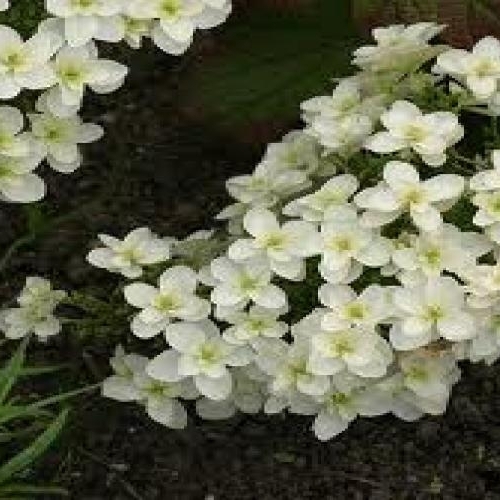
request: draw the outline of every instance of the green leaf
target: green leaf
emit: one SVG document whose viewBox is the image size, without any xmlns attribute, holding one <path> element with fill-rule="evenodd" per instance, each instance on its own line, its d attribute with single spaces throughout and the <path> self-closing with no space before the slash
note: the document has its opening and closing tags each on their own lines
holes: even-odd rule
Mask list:
<svg viewBox="0 0 500 500">
<path fill-rule="evenodd" d="M 0 406 L 0 425 L 4 425 L 9 422 L 16 419 L 27 418 L 35 418 L 46 417 L 51 415 L 49 412 L 41 410 L 39 407 L 32 406 L 8 405 Z"/>
<path fill-rule="evenodd" d="M 0 467 L 0 484 L 4 484 L 19 472 L 25 469 L 35 462 L 53 443 L 59 435 L 66 422 L 68 416 L 69 410 L 65 408 L 53 421 L 42 434 L 35 439 L 34 442 Z"/>
<path fill-rule="evenodd" d="M 66 497 L 69 496 L 68 491 L 62 488 L 46 486 L 47 487 L 39 486 L 34 486 L 17 484 L 13 484 L 0 488 L 0 493 L 6 495 L 14 495 L 14 498 L 19 498 L 19 495 L 30 495 L 24 498 L 32 498 L 32 496 L 38 496 L 42 495 L 46 496 L 50 495 L 50 499 L 54 496 Z"/>
<path fill-rule="evenodd" d="M 203 60 L 186 79 L 189 83 L 186 96 L 187 105 L 198 108 L 217 125 L 225 127 L 243 126 L 262 121 L 297 120 L 300 102 L 316 94 L 331 91 L 331 78 L 345 75 L 349 69 L 352 49 L 358 44 L 359 38 L 351 21 L 349 2 L 326 0 L 317 0 L 295 12 L 291 11 L 279 12 L 263 8 L 252 9 L 245 17 L 232 19 L 217 40 L 222 47 L 219 54 Z"/>
<path fill-rule="evenodd" d="M 12 388 L 14 386 L 20 375 L 25 361 L 26 348 L 29 341 L 29 337 L 26 337 L 19 345 L 17 349 L 5 367 L 0 373 L 0 404 L 4 403 Z"/>
</svg>

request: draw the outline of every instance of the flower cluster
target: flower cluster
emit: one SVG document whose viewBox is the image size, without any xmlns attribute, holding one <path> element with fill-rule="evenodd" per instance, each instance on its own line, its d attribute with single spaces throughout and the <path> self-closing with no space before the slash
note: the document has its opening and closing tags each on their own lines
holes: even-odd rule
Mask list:
<svg viewBox="0 0 500 500">
<path fill-rule="evenodd" d="M 471 54 L 428 43 L 443 27 L 431 23 L 375 29 L 376 45 L 357 50 L 353 62 L 362 69 L 357 75 L 341 80 L 331 94 L 310 99 L 301 105 L 304 129 L 291 132 L 280 142 L 271 144 L 253 173 L 228 179 L 227 188 L 234 201 L 217 218 L 229 222 L 225 248 L 192 270 L 179 253 L 159 278 L 159 288 L 144 282 L 125 285 L 125 301 L 139 310 L 130 327 L 140 339 L 162 335 L 166 349 L 141 365 L 140 373 L 161 384 L 187 384 L 195 389 L 179 400 L 196 399 L 197 414 L 208 419 L 227 418 L 237 411 L 275 413 L 284 411 L 313 417 L 312 429 L 319 440 L 327 440 L 345 430 L 356 417 L 392 413 L 405 420 L 414 420 L 425 414 L 438 415 L 445 411 L 452 387 L 460 378 L 459 361 L 494 363 L 500 356 L 500 139 L 496 127 L 496 102 L 500 79 L 498 41 L 488 38 L 479 42 Z M 465 111 L 492 115 L 492 122 L 483 119 L 481 148 L 468 155 L 469 128 Z M 105 389 L 106 396 L 122 399 Z M 218 238 L 212 233 L 204 242 Z M 129 398 L 144 401 L 144 395 Z"/>
<path fill-rule="evenodd" d="M 118 348 L 111 362 L 114 374 L 103 382 L 103 395 L 117 400 L 142 404 L 151 418 L 173 429 L 187 425 L 185 402 L 193 401 L 199 416 L 208 419 L 227 418 L 237 412 L 274 414 L 285 411 L 311 417 L 314 435 L 324 441 L 342 432 L 359 416 L 369 417 L 390 413 L 410 422 L 425 414 L 438 415 L 445 411 L 453 385 L 459 380 L 461 361 L 494 363 L 500 356 L 500 137 L 497 126 L 499 42 L 488 37 L 478 43 L 471 54 L 429 43 L 444 28 L 430 22 L 407 26 L 394 26 L 373 31 L 377 44 L 356 50 L 353 63 L 361 69 L 355 76 L 341 80 L 331 94 L 310 99 L 301 105 L 304 128 L 290 132 L 279 142 L 271 144 L 252 173 L 228 179 L 227 189 L 234 202 L 216 217 L 228 222 L 228 232 L 199 232 L 182 241 L 157 236 L 147 228 L 136 229 L 123 239 L 100 234 L 102 245 L 89 253 L 88 262 L 129 279 L 122 289 L 126 304 L 136 312 L 129 316 L 132 335 L 165 347 L 155 356 L 149 358 Z M 225 1 L 161 1 L 132 2 L 134 16 L 154 19 L 155 28 L 178 43 L 199 24 L 200 12 L 216 16 L 229 7 Z M 17 158 L 32 143 L 56 164 L 75 165 L 67 147 L 54 147 L 41 131 L 44 118 L 34 119 L 31 135 L 25 136 L 18 125 L 9 127 L 0 146 L 7 158 Z M 40 114 L 57 108 L 58 95 L 65 106 L 77 107 L 79 84 L 100 85 L 92 78 L 111 66 L 97 62 L 95 51 L 68 44 L 59 62 L 62 68 L 78 54 L 88 62 L 90 70 L 75 88 L 58 83 L 40 105 Z M 32 322 L 16 326 L 34 300 L 22 298 L 20 308 L 3 313 L 9 337 L 48 330 L 44 322 L 53 322 L 53 300 Z M 120 15 L 112 11 L 113 2 L 90 2 L 88 12 L 79 4 L 53 0 L 53 6 L 63 6 L 65 31 L 85 12 L 89 34 L 104 18 Z M 73 121 L 73 146 L 98 133 L 95 129 Z M 72 72 L 62 70 L 63 80 Z"/>
<path fill-rule="evenodd" d="M 78 146 L 96 141 L 104 134 L 99 125 L 83 123 L 78 114 L 87 89 L 102 94 L 110 93 L 121 87 L 129 69 L 121 63 L 100 57 L 96 41 L 117 42 L 124 41 L 134 48 L 140 48 L 143 37 L 150 37 L 158 47 L 170 54 L 178 55 L 184 52 L 192 42 L 195 30 L 211 28 L 223 22 L 231 11 L 231 0 L 134 0 L 128 3 L 117 0 L 45 0 L 46 11 L 52 16 L 40 23 L 37 32 L 26 41 L 11 27 L 0 25 L 0 101 L 16 98 L 24 90 L 33 90 L 42 92 L 36 104 L 35 112 L 27 114 L 31 130 L 24 131 L 25 119 L 21 111 L 11 107 L 0 106 L 0 197 L 3 201 L 27 203 L 41 200 L 45 195 L 45 184 L 34 171 L 45 160 L 55 170 L 62 173 L 71 173 L 80 166 L 82 159 Z M 0 11 L 9 8 L 9 1 L 0 1 Z"/>
</svg>

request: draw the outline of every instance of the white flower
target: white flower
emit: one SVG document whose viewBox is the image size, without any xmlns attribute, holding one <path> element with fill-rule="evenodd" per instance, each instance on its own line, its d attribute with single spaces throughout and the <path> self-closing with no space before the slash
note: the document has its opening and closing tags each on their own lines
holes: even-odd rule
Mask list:
<svg viewBox="0 0 500 500">
<path fill-rule="evenodd" d="M 478 258 L 491 250 L 492 246 L 484 235 L 473 232 L 463 232 L 451 224 L 443 224 L 439 230 L 428 232 L 421 232 L 418 236 L 412 235 L 410 246 L 398 246 L 393 253 L 392 258 L 395 265 L 407 272 L 415 273 L 420 272 L 428 276 L 439 276 L 444 270 L 455 273 L 462 277 L 470 268 L 475 266 Z"/>
<path fill-rule="evenodd" d="M 482 39 L 476 43 L 471 52 L 459 49 L 451 49 L 445 52 L 438 57 L 435 72 L 448 74 L 462 81 L 473 94 L 475 98 L 481 101 L 487 101 L 493 98 L 500 90 L 499 86 L 500 78 L 500 41 L 495 38 L 489 36 Z"/>
<path fill-rule="evenodd" d="M 229 397 L 222 401 L 210 399 L 205 397 L 198 399 L 196 403 L 196 410 L 199 416 L 208 420 L 217 420 L 231 418 L 238 410 L 247 414 L 256 414 L 261 411 L 266 397 L 265 377 L 254 364 L 243 367 L 233 368 L 231 372 L 233 383 L 232 391 Z M 260 375 L 255 376 L 255 372 L 259 372 Z"/>
<path fill-rule="evenodd" d="M 232 345 L 223 340 L 217 327 L 209 320 L 198 323 L 178 323 L 169 326 L 166 331 L 166 337 L 172 349 L 165 351 L 153 359 L 147 367 L 146 371 L 153 378 L 168 382 L 176 382 L 188 377 L 192 377 L 198 391 L 209 399 L 224 400 L 230 395 L 232 388 L 232 378 L 227 366 L 244 366 L 252 362 L 251 353 L 247 348 Z"/>
<path fill-rule="evenodd" d="M 392 362 L 392 351 L 388 343 L 371 328 L 367 327 L 352 327 L 348 324 L 334 324 L 324 312 L 320 310 L 314 312 L 295 325 L 292 330 L 295 335 L 299 334 L 311 339 L 311 351 L 307 364 L 308 371 L 316 375 L 325 376 L 337 374 L 346 370 L 361 377 L 381 377 L 386 373 L 388 365 Z M 329 331 L 327 327 L 333 327 Z"/>
<path fill-rule="evenodd" d="M 56 77 L 57 87 L 48 94 L 48 106 L 57 115 L 57 109 L 62 106 L 79 106 L 82 101 L 85 89 L 88 85 L 94 92 L 105 94 L 112 92 L 122 85 L 128 70 L 126 66 L 111 60 L 98 58 L 98 53 L 95 44 L 91 43 L 80 47 L 74 47 L 64 46 L 57 54 L 53 66 Z"/>
<path fill-rule="evenodd" d="M 464 127 L 459 124 L 457 116 L 450 112 L 438 112 L 423 114 L 418 107 L 407 101 L 396 101 L 389 110 L 382 114 L 381 121 L 387 131 L 379 132 L 367 139 L 364 145 L 366 149 L 380 154 L 392 153 L 408 149 L 412 149 L 419 154 L 424 162 L 431 166 L 440 166 L 446 162 L 446 149 L 454 145 L 461 140 L 464 134 Z"/>
<path fill-rule="evenodd" d="M 45 195 L 45 184 L 41 178 L 33 173 L 42 160 L 42 157 L 38 154 L 33 154 L 29 156 L 17 158 L 0 155 L 0 199 L 10 202 L 29 203 L 41 200 Z"/>
<path fill-rule="evenodd" d="M 154 43 L 161 49 L 169 54 L 178 55 L 182 54 L 189 46 L 192 42 L 194 32 L 197 26 L 196 21 L 196 17 L 202 13 L 206 6 L 199 0 L 141 0 L 143 1 L 133 3 L 126 9 L 126 13 L 135 18 L 140 19 L 158 19 L 152 29 L 151 36 Z"/>
<path fill-rule="evenodd" d="M 286 306 L 287 298 L 284 292 L 278 287 L 270 283 L 272 275 L 269 265 L 265 259 L 258 258 L 239 263 L 233 261 L 226 257 L 221 257 L 214 260 L 211 265 L 211 272 L 217 283 L 212 291 L 211 298 L 212 302 L 219 306 L 226 307 L 244 307 L 250 300 L 262 307 L 273 309 L 279 309 Z"/>
<path fill-rule="evenodd" d="M 123 37 L 123 31 L 121 28 L 118 15 L 122 10 L 122 0 L 45 0 L 47 12 L 63 19 L 63 26 L 64 36 L 70 46 L 82 46 L 94 39 L 104 40 L 110 42 L 119 42 Z"/>
<path fill-rule="evenodd" d="M 273 401 L 272 406 L 278 405 L 277 411 L 289 406 L 294 407 L 294 403 L 300 405 L 305 404 L 306 408 L 300 409 L 291 409 L 292 412 L 303 414 L 314 413 L 314 400 L 307 403 L 309 398 L 320 396 L 326 393 L 330 386 L 330 381 L 327 375 L 317 375 L 312 373 L 308 366 L 310 354 L 310 338 L 299 333 L 294 338 L 294 343 L 290 345 L 282 340 L 270 340 L 260 343 L 257 350 L 256 363 L 262 371 L 270 376 L 269 391 L 279 399 Z M 297 393 L 305 397 L 297 397 Z M 275 413 L 267 409 L 267 413 Z M 266 406 L 270 405 L 269 401 Z"/>
<path fill-rule="evenodd" d="M 61 321 L 54 316 L 54 311 L 59 304 L 66 296 L 66 292 L 52 289 L 50 281 L 37 277 L 27 277 L 25 286 L 17 300 L 18 307 L 3 310 L 1 315 L 0 328 L 8 339 L 18 339 L 33 333 L 41 340 L 44 341 L 49 337 L 58 334 L 61 329 Z"/>
<path fill-rule="evenodd" d="M 76 170 L 81 164 L 81 156 L 78 145 L 90 143 L 99 140 L 104 132 L 101 126 L 90 123 L 84 123 L 79 116 L 63 117 L 57 117 L 50 112 L 43 97 L 37 101 L 37 113 L 27 115 L 31 123 L 31 132 L 38 146 L 46 157 L 49 164 L 54 170 L 64 173 L 70 173 Z"/>
<path fill-rule="evenodd" d="M 196 321 L 206 318 L 210 312 L 210 304 L 207 300 L 200 298 L 196 295 L 197 281 L 197 274 L 191 269 L 184 266 L 175 266 L 163 272 L 158 281 L 160 288 L 144 283 L 133 283 L 124 287 L 124 294 L 128 303 L 135 307 L 142 309 L 134 318 L 131 325 L 132 333 L 141 338 L 151 338 L 166 328 L 171 321 L 175 319 L 190 321 Z"/>
<path fill-rule="evenodd" d="M 284 136 L 281 142 L 272 143 L 268 145 L 266 152 L 261 162 L 269 171 L 284 172 L 291 170 L 296 170 L 303 171 L 307 173 L 314 173 L 319 167 L 320 163 L 318 143 L 312 137 L 299 130 L 295 130 Z"/>
<path fill-rule="evenodd" d="M 4 11 L 9 9 L 10 5 L 10 3 L 9 5 L 10 0 L 0 0 L 0 11 Z"/>
<path fill-rule="evenodd" d="M 452 174 L 443 174 L 421 181 L 417 170 L 410 164 L 397 161 L 390 161 L 384 168 L 384 181 L 374 187 L 365 189 L 355 196 L 354 201 L 360 208 L 367 210 L 363 215 L 363 220 L 367 225 L 376 227 L 393 221 L 407 210 L 416 226 L 426 231 L 438 230 L 442 223 L 440 211 L 449 208 L 460 196 L 464 189 L 465 183 L 462 177 Z"/>
<path fill-rule="evenodd" d="M 377 285 L 371 285 L 364 289 L 359 295 L 350 287 L 346 285 L 335 285 L 328 283 L 322 285 L 318 291 L 319 301 L 331 311 L 326 313 L 322 320 L 322 327 L 327 330 L 332 330 L 352 326 L 358 326 L 372 329 L 378 324 L 384 321 L 390 314 L 391 310 L 391 296 L 389 291 L 384 287 Z"/>
<path fill-rule="evenodd" d="M 400 320 L 395 322 L 390 331 L 390 341 L 397 350 L 409 350 L 424 346 L 441 337 L 450 341 L 455 342 L 473 338 L 476 333 L 476 326 L 474 318 L 465 306 L 464 291 L 457 281 L 449 277 L 439 277 L 441 278 L 430 279 L 427 283 L 413 287 L 401 287 L 394 290 L 393 297 L 394 303 L 399 312 Z"/>
<path fill-rule="evenodd" d="M 59 48 L 62 41 L 57 39 L 55 35 L 47 33 L 38 33 L 24 43 L 16 31 L 6 26 L 0 25 L 0 99 L 10 99 L 15 97 L 24 89 L 38 90 L 51 87 L 57 81 L 54 72 L 49 62 L 52 57 Z"/>
<path fill-rule="evenodd" d="M 348 155 L 360 150 L 365 141 L 373 131 L 373 121 L 369 116 L 362 114 L 351 114 L 339 119 L 324 115 L 320 115 L 313 120 L 304 131 L 316 138 L 319 143 L 326 148 L 327 152 L 338 153 L 344 155 Z"/>
<path fill-rule="evenodd" d="M 429 22 L 421 22 L 407 26 L 399 24 L 375 29 L 371 32 L 378 45 L 364 46 L 355 51 L 353 63 L 363 69 L 374 71 L 416 69 L 415 66 L 419 65 L 433 55 L 432 49 L 427 43 L 443 30 L 445 26 Z"/>
<path fill-rule="evenodd" d="M 320 441 L 326 441 L 345 431 L 351 422 L 356 419 L 358 415 L 371 416 L 377 416 L 386 413 L 390 410 L 389 399 L 375 386 L 366 387 L 355 377 L 340 373 L 332 378 L 332 387 L 326 394 L 318 398 L 319 408 L 312 427 L 315 435 Z"/>
<path fill-rule="evenodd" d="M 112 272 L 119 273 L 128 278 L 137 278 L 141 276 L 143 271 L 142 266 L 152 265 L 166 261 L 170 258 L 171 246 L 170 240 L 158 237 L 147 228 L 143 227 L 134 230 L 130 233 L 122 240 L 116 238 L 112 236 L 101 234 L 99 238 L 105 247 L 92 250 L 87 256 L 87 260 L 93 265 L 97 267 L 106 269 Z"/>
<path fill-rule="evenodd" d="M 322 258 L 319 269 L 322 276 L 328 281 L 334 283 L 348 283 L 357 278 L 361 274 L 363 265 L 371 267 L 381 267 L 389 262 L 391 253 L 391 245 L 389 241 L 379 235 L 376 231 L 363 226 L 355 213 L 345 211 L 339 216 L 323 223 L 321 227 L 321 235 L 323 240 L 322 251 Z"/>
<path fill-rule="evenodd" d="M 187 379 L 176 382 L 171 382 L 159 381 L 151 377 L 144 371 L 134 373 L 134 384 L 140 392 L 140 400 L 145 406 L 146 412 L 150 418 L 156 422 L 173 429 L 182 429 L 186 427 L 187 423 L 187 413 L 184 407 L 178 398 L 193 399 L 199 395 L 191 380 Z"/>
<path fill-rule="evenodd" d="M 329 116 L 332 118 L 339 119 L 358 111 L 362 100 L 361 89 L 358 81 L 352 78 L 347 78 L 339 83 L 335 88 L 331 95 L 327 96 L 317 96 L 307 100 L 301 104 L 301 109 L 303 113 L 302 117 L 306 123 L 310 124 L 317 115 Z"/>
<path fill-rule="evenodd" d="M 297 216 L 302 218 L 307 221 L 316 222 L 321 222 L 330 218 L 331 214 L 350 206 L 351 208 L 350 199 L 357 190 L 359 186 L 358 180 L 352 174 L 343 174 L 331 178 L 318 190 L 311 194 L 295 199 L 283 208 L 283 214 L 290 216 Z"/>
<path fill-rule="evenodd" d="M 199 393 L 191 387 L 189 380 L 177 382 L 163 382 L 155 380 L 146 374 L 145 369 L 149 362 L 148 358 L 135 354 L 126 354 L 121 346 L 117 346 L 114 357 L 109 361 L 115 373 L 104 380 L 102 386 L 102 392 L 103 396 L 123 402 L 137 402 L 145 405 L 147 413 L 153 420 L 171 428 L 180 429 L 185 427 L 187 422 L 187 413 L 177 398 L 182 397 L 188 399 L 194 398 Z"/>
<path fill-rule="evenodd" d="M 19 158 L 28 156 L 30 153 L 30 144 L 28 135 L 21 133 L 24 127 L 24 117 L 20 110 L 16 108 L 8 106 L 0 106 L 0 154 L 4 156 Z"/>
<path fill-rule="evenodd" d="M 260 164 L 255 170 L 253 174 L 247 175 L 242 175 L 231 178 L 226 182 L 226 187 L 230 195 L 235 199 L 241 203 L 254 206 L 270 207 L 276 204 L 280 199 L 284 199 L 308 187 L 310 183 L 305 172 L 295 170 L 282 172 L 276 172 L 266 166 L 266 164 Z"/>
<path fill-rule="evenodd" d="M 303 221 L 290 221 L 280 225 L 276 217 L 270 210 L 256 208 L 248 211 L 243 220 L 244 229 L 254 238 L 239 239 L 229 247 L 228 254 L 231 259 L 238 261 L 243 261 L 263 254 L 269 259 L 271 270 L 278 275 L 291 280 L 298 280 L 303 279 L 305 272 L 304 259 L 319 253 L 321 244 L 318 232 L 313 224 Z"/>
<path fill-rule="evenodd" d="M 247 344 L 254 345 L 256 340 L 262 338 L 281 338 L 286 334 L 289 328 L 287 324 L 277 320 L 280 314 L 279 310 L 268 309 L 257 306 L 251 306 L 248 311 L 235 311 L 231 310 L 227 312 L 217 311 L 217 316 L 232 325 L 223 332 L 223 337 L 227 342 L 237 345 L 243 345 Z"/>
<path fill-rule="evenodd" d="M 401 357 L 400 362 L 400 366 L 403 377 L 403 383 L 405 387 L 411 391 L 417 396 L 414 400 L 417 406 L 427 413 L 434 414 L 440 414 L 444 413 L 449 398 L 452 385 L 458 380 L 460 373 L 455 361 L 454 357 L 447 352 L 440 354 L 427 354 L 424 352 L 416 352 Z"/>
<path fill-rule="evenodd" d="M 141 392 L 134 381 L 134 374 L 143 372 L 148 362 L 147 357 L 131 353 L 127 355 L 122 346 L 120 345 L 115 348 L 115 354 L 110 360 L 110 364 L 113 370 L 114 374 L 104 380 L 101 389 L 102 395 L 108 398 L 123 402 L 139 401 L 141 398 Z"/>
<path fill-rule="evenodd" d="M 478 209 L 473 219 L 474 224 L 485 229 L 486 234 L 496 243 L 500 244 L 500 189 L 493 191 L 483 191 L 476 193 L 472 199 L 472 202 Z"/>
</svg>

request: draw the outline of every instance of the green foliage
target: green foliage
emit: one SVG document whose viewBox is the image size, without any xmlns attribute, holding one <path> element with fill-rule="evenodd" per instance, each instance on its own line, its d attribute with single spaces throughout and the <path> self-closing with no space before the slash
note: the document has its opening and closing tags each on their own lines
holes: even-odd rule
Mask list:
<svg viewBox="0 0 500 500">
<path fill-rule="evenodd" d="M 243 126 L 264 121 L 272 122 L 296 119 L 300 102 L 316 94 L 331 91 L 331 77 L 342 76 L 348 72 L 351 51 L 359 41 L 351 22 L 348 1 L 317 0 L 297 11 L 278 12 L 261 7 L 250 10 L 245 17 L 234 22 L 230 21 L 218 40 L 223 48 L 219 54 L 195 68 L 189 79 L 188 98 L 203 109 L 210 119 L 224 127 Z"/>
<path fill-rule="evenodd" d="M 9 10 L 0 14 L 0 24 L 7 25 L 15 29 L 22 34 L 23 37 L 28 37 L 35 32 L 37 27 L 41 20 L 47 17 L 44 6 L 44 0 L 13 0 Z"/>
<path fill-rule="evenodd" d="M 58 438 L 68 418 L 69 409 L 65 408 L 57 410 L 57 405 L 79 394 L 97 388 L 93 386 L 34 400 L 26 398 L 19 384 L 22 379 L 52 372 L 61 367 L 25 367 L 28 338 L 25 338 L 0 370 L 0 441 L 2 445 L 0 459 L 0 498 L 33 498 L 39 495 L 51 498 L 67 494 L 63 489 L 28 484 L 30 472 L 40 458 Z"/>
</svg>

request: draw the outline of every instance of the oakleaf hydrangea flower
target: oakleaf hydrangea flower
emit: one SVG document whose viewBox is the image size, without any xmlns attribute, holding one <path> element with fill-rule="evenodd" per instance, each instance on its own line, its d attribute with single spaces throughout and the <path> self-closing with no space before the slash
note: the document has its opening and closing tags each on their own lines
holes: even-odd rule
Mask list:
<svg viewBox="0 0 500 500">
<path fill-rule="evenodd" d="M 64 36 L 69 45 L 74 47 L 85 45 L 93 39 L 97 39 L 112 42 L 117 42 L 123 38 L 124 33 L 120 28 L 120 24 L 118 15 L 122 10 L 122 0 L 45 0 L 47 11 L 53 15 L 62 18 L 64 22 L 63 25 Z"/>
<path fill-rule="evenodd" d="M 148 284 L 139 282 L 128 285 L 124 288 L 124 294 L 128 303 L 142 311 L 134 317 L 131 325 L 132 333 L 141 338 L 150 338 L 156 335 L 167 327 L 171 321 L 176 319 L 188 321 L 196 321 L 206 318 L 210 312 L 210 303 L 196 295 L 197 282 L 197 274 L 191 269 L 185 266 L 175 266 L 164 271 L 158 280 L 158 288 Z"/>
<path fill-rule="evenodd" d="M 46 190 L 44 181 L 37 175 L 33 172 L 41 162 L 43 158 L 40 154 L 32 154 L 29 156 L 16 158 L 7 156 L 0 155 L 0 199 L 10 202 L 29 203 L 41 200 L 45 195 Z"/>
<path fill-rule="evenodd" d="M 444 29 L 444 25 L 440 25 L 430 22 L 421 22 L 406 26 L 401 24 L 372 29 L 372 35 L 378 45 L 363 46 L 355 51 L 353 63 L 363 69 L 380 72 L 385 71 L 412 69 L 434 54 L 428 42 Z"/>
<path fill-rule="evenodd" d="M 465 186 L 464 180 L 461 176 L 453 174 L 441 174 L 422 181 L 417 170 L 411 164 L 397 161 L 392 161 L 385 166 L 383 174 L 384 181 L 374 187 L 365 189 L 355 196 L 354 201 L 361 208 L 366 210 L 363 216 L 366 224 L 377 227 L 393 221 L 408 210 L 415 225 L 420 228 L 427 231 L 438 230 L 442 223 L 440 209 L 449 208 L 461 195 Z"/>
<path fill-rule="evenodd" d="M 137 278 L 141 276 L 143 272 L 142 266 L 157 264 L 165 261 L 170 258 L 171 248 L 171 241 L 167 239 L 161 238 L 152 233 L 150 229 L 143 227 L 134 230 L 130 233 L 122 240 L 115 237 L 103 234 L 99 235 L 99 238 L 105 247 L 93 249 L 88 255 L 87 260 L 94 266 L 105 269 L 115 273 L 119 273 L 128 278 Z"/>
<path fill-rule="evenodd" d="M 44 98 L 37 102 L 37 113 L 29 114 L 28 117 L 31 123 L 31 133 L 50 166 L 56 171 L 64 173 L 70 173 L 76 170 L 81 164 L 81 155 L 78 146 L 99 140 L 104 132 L 101 126 L 91 123 L 84 123 L 79 116 L 59 117 L 52 114 L 48 108 Z"/>
<path fill-rule="evenodd" d="M 168 382 L 177 382 L 187 377 L 192 377 L 198 391 L 209 399 L 224 400 L 230 395 L 232 388 L 232 378 L 227 366 L 244 366 L 252 362 L 252 352 L 246 348 L 233 345 L 223 340 L 217 327 L 210 320 L 198 323 L 179 323 L 169 326 L 166 332 L 166 338 L 172 348 L 155 357 L 148 365 L 146 370 L 149 375 L 155 379 Z"/>
<path fill-rule="evenodd" d="M 187 413 L 178 398 L 191 399 L 195 398 L 198 394 L 188 379 L 178 382 L 164 382 L 158 381 L 148 376 L 145 371 L 149 361 L 146 357 L 131 353 L 127 355 L 120 345 L 115 349 L 115 356 L 109 361 L 115 373 L 103 381 L 102 390 L 103 396 L 123 402 L 136 402 L 144 405 L 148 416 L 157 422 L 170 428 L 177 429 L 185 428 L 187 421 Z"/>
<path fill-rule="evenodd" d="M 322 247 L 322 257 L 320 265 L 320 272 L 327 281 L 334 283 L 349 283 L 361 275 L 363 265 L 371 267 L 379 267 L 388 263 L 391 255 L 391 246 L 389 241 L 382 237 L 374 230 L 364 227 L 354 211 L 342 212 L 341 216 L 333 218 L 323 223 L 321 227 Z"/>
<path fill-rule="evenodd" d="M 305 271 L 303 259 L 318 253 L 320 245 L 320 239 L 316 228 L 313 224 L 303 221 L 290 221 L 280 225 L 275 215 L 267 209 L 254 209 L 247 212 L 243 220 L 244 229 L 254 238 L 250 239 L 239 239 L 229 247 L 228 254 L 231 259 L 238 261 L 243 261 L 263 254 L 269 259 L 271 270 L 278 275 L 291 280 L 300 280 Z"/>
<path fill-rule="evenodd" d="M 406 272 L 413 273 L 420 273 L 427 277 L 438 276 L 445 270 L 461 276 L 468 273 L 470 268 L 476 265 L 477 259 L 491 251 L 492 245 L 484 235 L 473 232 L 463 232 L 451 224 L 443 224 L 440 229 L 428 232 L 424 231 L 410 237 L 411 243 L 407 246 L 398 246 L 392 254 L 392 258 L 395 265 Z"/>
<path fill-rule="evenodd" d="M 315 435 L 320 441 L 326 441 L 345 431 L 351 422 L 356 419 L 358 415 L 371 416 L 377 416 L 388 412 L 388 407 L 383 393 L 370 387 L 364 387 L 364 383 L 355 377 L 342 374 L 333 377 L 330 390 L 318 399 L 318 410 L 312 428 Z"/>
<path fill-rule="evenodd" d="M 500 96 L 500 41 L 493 37 L 487 36 L 476 43 L 471 52 L 461 49 L 451 49 L 439 55 L 434 71 L 438 73 L 442 73 L 450 75 L 462 82 L 472 93 L 479 101 L 491 104 L 498 110 L 498 105 L 496 102 Z"/>
<path fill-rule="evenodd" d="M 57 87 L 49 93 L 47 105 L 57 114 L 57 109 L 62 106 L 80 106 L 84 95 L 84 90 L 88 86 L 95 92 L 103 94 L 112 92 L 122 85 L 128 70 L 126 66 L 111 60 L 99 58 L 96 46 L 92 43 L 79 47 L 64 46 L 57 54 L 53 66 L 53 70 L 56 76 Z"/>
<path fill-rule="evenodd" d="M 223 333 L 223 337 L 227 342 L 237 345 L 243 345 L 247 344 L 252 345 L 261 338 L 281 338 L 286 334 L 289 328 L 285 322 L 277 320 L 281 312 L 280 310 L 267 309 L 259 306 L 254 305 L 247 311 L 235 311 L 231 309 L 227 311 L 218 311 L 217 317 L 231 324 Z"/>
<path fill-rule="evenodd" d="M 376 285 L 371 285 L 364 289 L 359 295 L 350 287 L 346 285 L 335 285 L 328 283 L 322 285 L 318 291 L 319 301 L 330 310 L 322 319 L 322 327 L 329 330 L 352 326 L 358 326 L 362 327 L 373 328 L 384 320 L 390 315 L 391 309 L 391 294 L 383 287 Z"/>
<path fill-rule="evenodd" d="M 379 132 L 367 139 L 365 143 L 365 148 L 376 153 L 386 154 L 411 149 L 421 156 L 422 160 L 430 166 L 440 166 L 446 162 L 446 150 L 461 140 L 464 134 L 464 127 L 459 124 L 457 116 L 450 112 L 437 112 L 424 115 L 417 106 L 407 101 L 396 101 L 389 110 L 382 114 L 380 121 L 387 131 Z"/>
<path fill-rule="evenodd" d="M 269 144 L 261 163 L 266 165 L 267 169 L 271 171 L 282 172 L 293 170 L 304 171 L 310 173 L 314 172 L 319 169 L 320 162 L 318 145 L 316 141 L 302 131 L 297 130 L 286 134 L 280 142 L 273 143 Z"/>
<path fill-rule="evenodd" d="M 352 207 L 350 200 L 359 187 L 359 183 L 355 176 L 348 174 L 342 174 L 331 178 L 315 192 L 296 199 L 292 201 L 284 207 L 283 213 L 289 216 L 300 217 L 307 221 L 316 222 L 321 222 L 330 218 L 332 214 L 347 207 Z"/>
<path fill-rule="evenodd" d="M 455 342 L 473 338 L 476 333 L 476 325 L 473 315 L 466 309 L 464 292 L 458 282 L 448 276 L 431 279 L 424 284 L 411 287 L 402 287 L 394 289 L 393 298 L 400 320 L 395 322 L 390 331 L 390 341 L 397 350 L 411 350 L 428 344 L 432 341 L 442 338 Z"/>
<path fill-rule="evenodd" d="M 336 374 L 345 370 L 362 377 L 381 377 L 387 372 L 387 366 L 392 362 L 392 351 L 388 343 L 371 328 L 359 328 L 344 324 L 333 324 L 330 320 L 330 326 L 325 320 L 325 316 L 320 310 L 306 317 L 293 328 L 293 333 L 311 338 L 311 351 L 307 365 L 308 370 L 315 375 L 327 376 Z M 333 328 L 327 330 L 326 325 Z"/>
<path fill-rule="evenodd" d="M 16 31 L 6 26 L 0 25 L 0 99 L 10 99 L 15 97 L 24 89 L 38 90 L 48 88 L 55 84 L 56 77 L 49 61 L 61 46 L 62 40 L 58 40 L 55 34 L 39 32 L 25 42 Z"/>
<path fill-rule="evenodd" d="M 51 283 L 47 280 L 39 277 L 27 277 L 25 285 L 17 300 L 18 307 L 6 309 L 1 312 L 0 328 L 8 339 L 18 339 L 33 333 L 42 341 L 48 340 L 48 338 L 57 334 L 61 331 L 61 322 L 54 314 L 55 309 L 66 296 L 66 292 L 52 289 Z"/>
<path fill-rule="evenodd" d="M 270 282 L 272 275 L 268 262 L 262 258 L 250 259 L 242 263 L 238 263 L 226 257 L 221 257 L 214 260 L 211 265 L 211 272 L 216 283 L 211 295 L 211 301 L 218 306 L 242 308 L 251 301 L 264 308 L 277 309 L 285 307 L 287 303 L 287 297 L 283 290 Z"/>
</svg>

